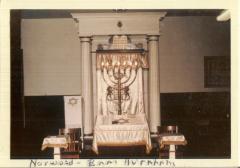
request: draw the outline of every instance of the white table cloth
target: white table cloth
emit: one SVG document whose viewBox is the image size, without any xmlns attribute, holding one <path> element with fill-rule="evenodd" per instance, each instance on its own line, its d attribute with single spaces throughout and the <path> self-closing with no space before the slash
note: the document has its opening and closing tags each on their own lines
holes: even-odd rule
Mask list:
<svg viewBox="0 0 240 168">
<path fill-rule="evenodd" d="M 60 135 L 56 136 L 48 136 L 44 138 L 42 145 L 42 150 L 44 150 L 49 147 L 52 148 L 54 148 L 54 159 L 60 159 L 60 148 L 65 148 L 65 150 L 68 146 L 69 140 L 70 142 L 70 137 L 68 136 L 63 135 Z"/>
<path fill-rule="evenodd" d="M 151 141 L 149 129 L 146 119 L 144 114 L 140 114 L 129 117 L 118 116 L 111 117 L 109 116 L 98 115 L 95 126 L 94 130 L 93 145 L 93 149 L 98 155 L 98 146 L 123 146 L 142 145 L 146 145 L 146 152 L 149 153 L 152 147 L 151 145 Z M 123 118 L 128 122 L 124 123 L 112 124 L 112 121 L 120 119 Z"/>
<path fill-rule="evenodd" d="M 168 145 L 170 146 L 169 149 L 169 159 L 175 159 L 176 155 L 176 151 L 175 146 L 178 145 L 186 145 L 187 143 L 187 142 L 184 135 L 180 134 L 169 134 L 165 133 L 167 134 L 160 134 L 159 139 L 159 145 L 161 149 L 162 147 L 163 149 L 164 145 Z"/>
</svg>

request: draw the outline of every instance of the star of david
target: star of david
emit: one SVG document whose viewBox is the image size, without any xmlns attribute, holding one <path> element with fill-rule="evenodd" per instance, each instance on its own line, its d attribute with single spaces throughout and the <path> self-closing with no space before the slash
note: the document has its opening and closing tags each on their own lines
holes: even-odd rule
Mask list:
<svg viewBox="0 0 240 168">
<path fill-rule="evenodd" d="M 73 97 L 74 98 L 70 98 L 68 104 L 72 105 L 73 107 L 76 103 L 77 104 L 78 99 L 77 101 L 77 99 Z"/>
</svg>

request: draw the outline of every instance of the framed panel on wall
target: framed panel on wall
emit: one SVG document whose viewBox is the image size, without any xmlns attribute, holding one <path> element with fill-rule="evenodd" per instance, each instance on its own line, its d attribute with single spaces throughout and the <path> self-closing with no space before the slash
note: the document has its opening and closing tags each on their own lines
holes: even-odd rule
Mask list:
<svg viewBox="0 0 240 168">
<path fill-rule="evenodd" d="M 230 57 L 228 56 L 205 56 L 204 59 L 204 84 L 206 88 L 221 87 L 230 87 Z"/>
</svg>

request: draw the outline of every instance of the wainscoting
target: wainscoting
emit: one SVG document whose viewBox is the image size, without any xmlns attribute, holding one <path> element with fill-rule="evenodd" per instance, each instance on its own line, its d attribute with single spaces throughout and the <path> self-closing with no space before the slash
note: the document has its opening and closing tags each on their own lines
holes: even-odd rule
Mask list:
<svg viewBox="0 0 240 168">
<path fill-rule="evenodd" d="M 11 131 L 17 134 L 17 135 L 10 134 L 15 137 L 11 142 L 13 145 L 11 149 L 11 158 L 47 158 L 52 155 L 52 149 L 48 149 L 44 151 L 41 151 L 41 145 L 43 141 L 43 138 L 49 135 L 58 135 L 58 128 L 64 128 L 64 101 L 62 96 L 27 96 L 24 98 L 25 102 L 25 124 L 23 120 L 17 123 L 13 121 Z"/>
<path fill-rule="evenodd" d="M 230 93 L 226 92 L 214 92 L 210 93 L 161 93 L 161 119 L 162 125 L 179 125 L 179 132 L 183 133 L 187 139 L 188 144 L 182 148 L 183 152 L 183 158 L 230 158 L 231 149 L 230 148 L 231 145 L 230 140 Z M 58 129 L 64 126 L 64 105 L 63 96 L 25 96 L 24 100 L 25 104 L 25 125 L 23 120 L 23 116 L 19 116 L 17 120 L 11 120 L 11 159 L 32 158 L 52 158 L 52 149 L 46 149 L 45 151 L 41 151 L 41 147 L 42 141 L 45 136 L 58 134 Z M 97 156 L 89 149 L 83 151 L 81 158 L 93 158 L 100 157 L 105 158 L 118 157 L 118 154 L 123 156 L 124 152 L 109 152 L 108 148 L 103 148 L 103 155 Z M 125 157 L 135 158 L 137 157 L 144 158 L 157 158 L 158 156 L 157 149 L 153 149 L 150 155 L 144 155 L 141 148 L 137 148 L 141 151 L 136 155 L 129 150 L 125 153 Z M 85 143 L 91 145 L 91 140 Z M 23 114 L 21 110 L 17 114 Z"/>
<path fill-rule="evenodd" d="M 184 154 L 184 158 L 230 158 L 231 151 L 230 124 L 231 113 L 230 104 L 230 92 L 210 92 L 208 93 L 205 92 L 201 93 L 161 93 L 161 119 L 162 125 L 179 125 L 179 132 L 183 133 L 187 139 L 188 143 L 184 148 L 185 149 Z"/>
</svg>

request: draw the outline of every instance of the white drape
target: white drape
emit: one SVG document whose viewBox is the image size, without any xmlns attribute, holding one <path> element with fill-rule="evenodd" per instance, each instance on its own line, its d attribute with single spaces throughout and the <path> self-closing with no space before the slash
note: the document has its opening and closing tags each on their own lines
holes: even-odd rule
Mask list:
<svg viewBox="0 0 240 168">
<path fill-rule="evenodd" d="M 148 153 L 151 151 L 152 147 L 150 135 L 148 126 L 145 114 L 138 114 L 140 115 L 135 115 L 134 118 L 127 118 L 128 122 L 124 124 L 112 124 L 111 119 L 109 116 L 98 115 L 96 122 L 96 123 L 94 130 L 93 145 L 93 149 L 97 154 L 98 152 L 98 146 L 126 146 L 141 145 L 145 145 L 146 147 L 146 152 Z"/>
<path fill-rule="evenodd" d="M 127 114 L 133 114 L 144 113 L 144 109 L 143 90 L 143 75 L 142 68 L 139 68 L 137 74 L 135 81 L 130 85 L 129 90 L 130 99 L 122 102 L 122 111 L 127 112 Z M 98 87 L 97 96 L 97 112 L 102 115 L 117 114 L 118 112 L 118 108 L 117 104 L 110 101 L 107 101 L 107 89 L 108 85 L 106 83 L 103 78 L 103 72 L 105 76 L 106 74 L 107 76 L 106 71 L 101 72 L 101 70 L 97 70 L 97 89 Z"/>
</svg>

